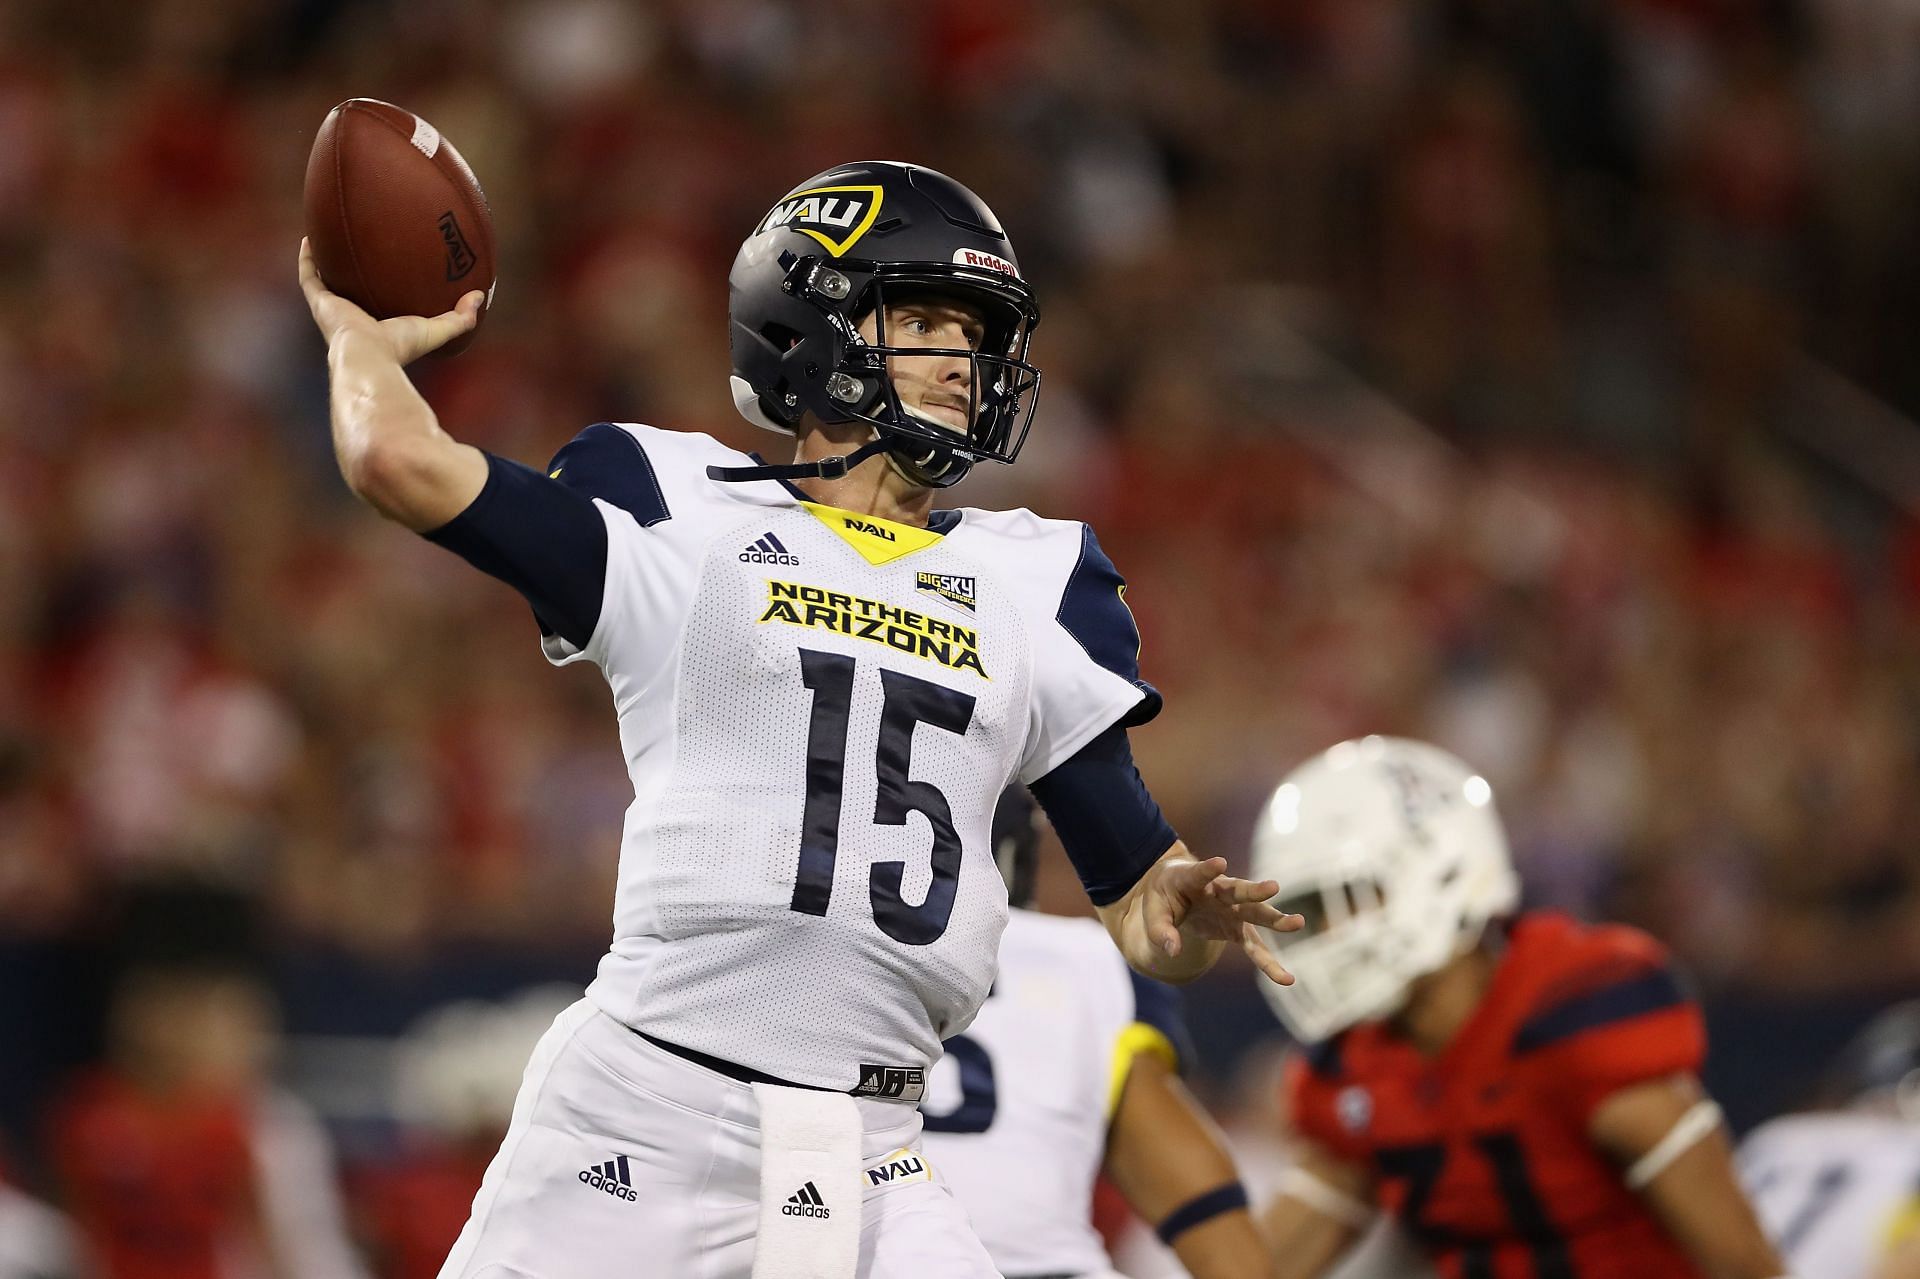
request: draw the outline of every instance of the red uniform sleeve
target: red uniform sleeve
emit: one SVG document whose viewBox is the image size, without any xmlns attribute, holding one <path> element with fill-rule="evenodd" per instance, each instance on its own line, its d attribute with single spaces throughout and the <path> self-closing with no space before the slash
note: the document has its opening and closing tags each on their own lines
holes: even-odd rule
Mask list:
<svg viewBox="0 0 1920 1279">
<path fill-rule="evenodd" d="M 1620 1089 L 1676 1074 L 1699 1072 L 1705 1058 L 1706 1040 L 1703 1016 L 1658 943 L 1631 928 L 1594 929 L 1562 974 L 1550 983 L 1514 1036 L 1514 1055 L 1535 1070 L 1583 1130 L 1596 1107 Z"/>
</svg>

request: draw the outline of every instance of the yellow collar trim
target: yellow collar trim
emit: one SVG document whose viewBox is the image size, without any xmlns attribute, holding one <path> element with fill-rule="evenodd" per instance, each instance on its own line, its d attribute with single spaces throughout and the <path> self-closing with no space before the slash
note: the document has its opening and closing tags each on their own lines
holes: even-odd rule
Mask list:
<svg viewBox="0 0 1920 1279">
<path fill-rule="evenodd" d="M 801 505 L 874 566 L 883 565 L 926 548 L 942 540 L 943 535 L 928 529 L 802 500 Z"/>
</svg>

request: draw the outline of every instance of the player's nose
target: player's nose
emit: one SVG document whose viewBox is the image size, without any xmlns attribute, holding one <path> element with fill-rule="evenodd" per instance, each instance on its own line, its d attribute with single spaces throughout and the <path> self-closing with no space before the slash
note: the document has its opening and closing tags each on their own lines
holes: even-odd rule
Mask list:
<svg viewBox="0 0 1920 1279">
<path fill-rule="evenodd" d="M 941 383 L 965 388 L 971 384 L 973 373 L 973 360 L 961 355 L 943 355 L 937 357 L 936 380 Z M 968 346 L 965 334 L 957 329 L 951 334 L 942 334 L 942 345 L 953 350 L 963 350 Z"/>
</svg>

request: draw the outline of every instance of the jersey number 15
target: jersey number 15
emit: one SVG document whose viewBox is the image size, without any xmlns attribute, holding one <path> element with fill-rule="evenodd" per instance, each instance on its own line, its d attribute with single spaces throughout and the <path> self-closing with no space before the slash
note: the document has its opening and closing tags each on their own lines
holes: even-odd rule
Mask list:
<svg viewBox="0 0 1920 1279">
<path fill-rule="evenodd" d="M 880 825 L 904 826 L 913 811 L 925 817 L 932 831 L 932 881 L 921 905 L 909 905 L 901 896 L 905 861 L 877 861 L 870 867 L 870 897 L 875 922 L 890 938 L 908 945 L 928 945 L 944 934 L 952 913 L 962 849 L 947 797 L 934 784 L 909 778 L 914 728 L 922 723 L 962 736 L 971 724 L 976 699 L 953 689 L 882 667 L 880 671 L 884 697 L 876 758 L 878 788 L 873 821 Z M 790 908 L 795 911 L 822 917 L 828 912 L 837 855 L 849 716 L 854 688 L 855 659 L 845 655 L 800 648 L 803 683 L 814 694 L 808 735 L 802 844 Z"/>
</svg>

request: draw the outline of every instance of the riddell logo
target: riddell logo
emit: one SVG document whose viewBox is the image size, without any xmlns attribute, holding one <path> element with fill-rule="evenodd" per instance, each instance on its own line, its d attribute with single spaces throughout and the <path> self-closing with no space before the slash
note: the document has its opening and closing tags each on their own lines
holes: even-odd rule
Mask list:
<svg viewBox="0 0 1920 1279">
<path fill-rule="evenodd" d="M 628 1156 L 622 1155 L 603 1164 L 580 1171 L 577 1176 L 581 1182 L 617 1198 L 631 1202 L 637 1198 L 630 1179 Z"/>
<path fill-rule="evenodd" d="M 768 532 L 740 553 L 739 560 L 743 562 L 798 566 L 800 562 L 797 556 L 790 553 L 772 532 Z"/>
<path fill-rule="evenodd" d="M 963 248 L 955 250 L 952 260 L 955 264 L 980 268 L 994 271 L 1019 279 L 1019 272 L 1012 262 L 991 253 Z"/>
<path fill-rule="evenodd" d="M 453 212 L 449 210 L 443 213 L 437 222 L 446 250 L 446 280 L 450 282 L 464 278 L 476 265 L 477 259 L 467 242 Z"/>
</svg>

